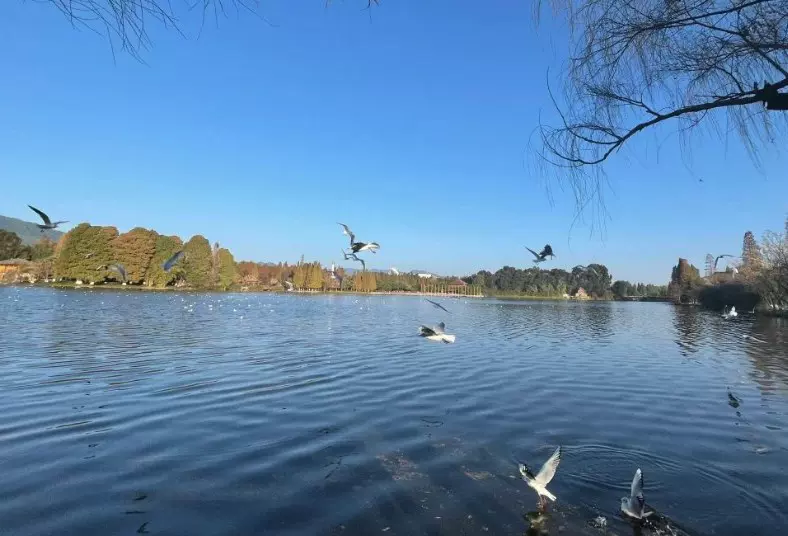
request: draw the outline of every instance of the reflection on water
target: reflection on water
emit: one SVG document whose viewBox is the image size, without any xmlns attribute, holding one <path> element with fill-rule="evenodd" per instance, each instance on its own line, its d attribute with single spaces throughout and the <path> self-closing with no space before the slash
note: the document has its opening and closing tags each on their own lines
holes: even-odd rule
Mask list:
<svg viewBox="0 0 788 536">
<path fill-rule="evenodd" d="M 732 322 L 694 308 L 645 303 L 527 302 L 452 300 L 450 318 L 419 298 L 244 294 L 132 293 L 0 288 L 0 439 L 4 452 L 0 459 L 0 532 L 12 534 L 636 534 L 780 534 L 788 528 L 788 430 L 788 330 L 784 321 L 741 316 Z M 560 443 L 565 455 L 550 489 L 559 499 L 539 514 L 536 495 L 518 476 L 517 461 L 539 466 Z M 618 508 L 637 466 L 644 470 L 647 503 L 660 512 L 659 523 L 638 528 L 619 516 Z M 432 345 L 416 336 L 417 325 L 444 320 L 458 337 L 456 345 Z M 593 520 L 606 518 L 604 530 Z"/>
</svg>

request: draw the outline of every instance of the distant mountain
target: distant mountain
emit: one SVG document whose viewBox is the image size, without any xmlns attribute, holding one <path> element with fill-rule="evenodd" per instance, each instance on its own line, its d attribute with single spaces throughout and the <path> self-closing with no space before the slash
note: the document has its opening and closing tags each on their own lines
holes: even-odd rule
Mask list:
<svg viewBox="0 0 788 536">
<path fill-rule="evenodd" d="M 7 217 L 0 215 L 0 229 L 16 233 L 26 245 L 32 245 L 45 236 L 57 242 L 64 233 L 54 230 L 49 230 L 41 233 L 35 223 L 29 222 L 14 218 Z"/>
</svg>

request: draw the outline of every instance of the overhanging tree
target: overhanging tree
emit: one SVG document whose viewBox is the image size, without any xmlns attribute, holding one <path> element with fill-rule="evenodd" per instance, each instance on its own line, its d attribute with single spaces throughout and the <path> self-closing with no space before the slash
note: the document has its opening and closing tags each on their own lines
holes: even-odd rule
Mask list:
<svg viewBox="0 0 788 536">
<path fill-rule="evenodd" d="M 118 47 L 138 58 L 141 51 L 148 48 L 151 44 L 149 29 L 157 25 L 181 33 L 182 22 L 189 18 L 196 18 L 200 29 L 210 17 L 215 20 L 233 13 L 246 13 L 266 21 L 260 9 L 261 0 L 42 0 L 60 11 L 71 25 L 80 28 L 85 28 L 107 37 L 114 48 Z M 378 4 L 379 0 L 366 0 L 367 7 Z M 331 0 L 326 0 L 324 5 L 329 5 Z"/>
<path fill-rule="evenodd" d="M 554 124 L 541 126 L 541 145 L 537 152 L 545 161 L 558 167 L 560 178 L 567 179 L 578 200 L 583 203 L 598 195 L 603 163 L 638 134 L 664 123 L 671 123 L 683 136 L 689 136 L 701 124 L 724 131 L 735 129 L 752 156 L 757 157 L 758 147 L 783 139 L 777 136 L 786 125 L 786 114 L 774 111 L 788 109 L 788 96 L 782 90 L 788 86 L 788 0 L 552 0 L 553 6 L 562 10 L 570 24 L 573 53 L 564 76 L 564 103 L 553 98 L 559 116 Z"/>
</svg>

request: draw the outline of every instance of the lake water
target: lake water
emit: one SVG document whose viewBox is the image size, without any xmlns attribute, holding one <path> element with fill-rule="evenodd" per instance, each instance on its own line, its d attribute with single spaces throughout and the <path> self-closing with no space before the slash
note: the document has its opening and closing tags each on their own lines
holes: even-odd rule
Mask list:
<svg viewBox="0 0 788 536">
<path fill-rule="evenodd" d="M 517 476 L 517 460 L 538 468 L 558 444 L 564 446 L 564 457 L 550 489 L 557 496 L 539 528 L 551 534 L 603 534 L 588 522 L 599 515 L 607 517 L 608 534 L 633 534 L 633 528 L 616 513 L 637 466 L 644 471 L 646 502 L 691 534 L 774 535 L 788 532 L 788 322 L 746 316 L 727 322 L 715 314 L 663 304 L 619 303 L 515 302 L 446 299 L 447 314 L 416 297 L 158 293 L 2 288 L 0 300 L 0 533 L 13 535 L 436 534 L 525 534 L 536 507 L 536 494 Z M 418 338 L 418 324 L 441 322 L 458 338 L 453 346 Z"/>
</svg>

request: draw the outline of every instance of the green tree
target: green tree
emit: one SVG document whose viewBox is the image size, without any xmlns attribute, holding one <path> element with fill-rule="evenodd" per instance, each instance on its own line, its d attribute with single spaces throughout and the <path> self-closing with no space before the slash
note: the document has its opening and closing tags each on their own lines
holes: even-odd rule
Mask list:
<svg viewBox="0 0 788 536">
<path fill-rule="evenodd" d="M 12 259 L 17 257 L 22 249 L 22 242 L 20 238 L 16 233 L 0 230 L 0 260 Z"/>
<path fill-rule="evenodd" d="M 218 285 L 221 290 L 228 290 L 239 281 L 239 276 L 236 263 L 233 256 L 230 251 L 224 248 L 219 248 L 216 254 L 218 277 Z"/>
<path fill-rule="evenodd" d="M 118 235 L 117 229 L 113 227 L 92 226 L 87 223 L 82 223 L 69 231 L 64 237 L 58 253 L 54 268 L 56 278 L 60 278 L 90 282 L 102 281 L 108 277 L 115 277 L 114 273 L 108 271 L 107 266 L 115 261 L 112 249 L 112 242 Z"/>
<path fill-rule="evenodd" d="M 318 261 L 309 265 L 309 270 L 308 274 L 307 287 L 313 290 L 320 290 L 323 288 L 324 282 L 322 267 Z"/>
<path fill-rule="evenodd" d="M 184 246 L 185 258 L 182 260 L 183 266 L 184 279 L 189 286 L 198 289 L 208 289 L 214 287 L 214 282 L 212 276 L 212 251 L 209 241 L 204 237 L 200 235 L 194 235 Z"/>
<path fill-rule="evenodd" d="M 47 237 L 43 237 L 33 245 L 31 249 L 31 260 L 37 261 L 50 258 L 55 254 L 56 244 L 55 242 Z"/>
<path fill-rule="evenodd" d="M 618 280 L 612 284 L 611 289 L 615 297 L 620 299 L 627 296 L 631 295 L 631 291 L 632 285 L 628 281 Z"/>
<path fill-rule="evenodd" d="M 156 243 L 158 234 L 154 231 L 138 227 L 117 237 L 113 242 L 114 261 L 121 264 L 125 267 L 127 274 L 127 282 L 132 283 L 142 283 L 146 278 L 151 261 L 156 251 Z"/>
<path fill-rule="evenodd" d="M 153 286 L 162 288 L 174 282 L 183 277 L 184 271 L 183 267 L 184 259 L 175 265 L 169 272 L 165 272 L 162 266 L 164 262 L 174 255 L 178 251 L 183 248 L 183 242 L 178 236 L 169 236 L 157 235 L 155 243 L 155 251 L 151 259 L 147 270 L 146 280 L 147 286 Z"/>
<path fill-rule="evenodd" d="M 303 263 L 299 263 L 295 268 L 292 281 L 295 288 L 298 289 L 303 289 L 306 287 L 307 277 L 305 266 Z"/>
</svg>

